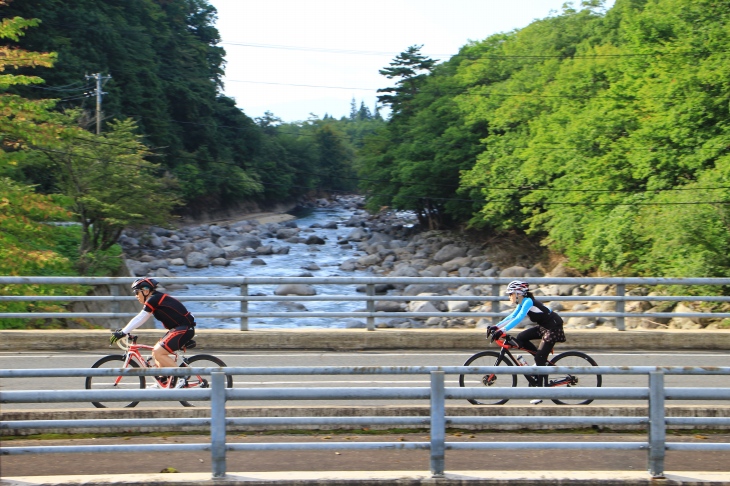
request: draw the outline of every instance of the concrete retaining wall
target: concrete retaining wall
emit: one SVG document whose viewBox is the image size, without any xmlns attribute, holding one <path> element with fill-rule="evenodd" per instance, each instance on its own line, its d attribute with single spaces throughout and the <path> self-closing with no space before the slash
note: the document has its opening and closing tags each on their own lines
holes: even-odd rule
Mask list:
<svg viewBox="0 0 730 486">
<path fill-rule="evenodd" d="M 229 350 L 296 349 L 342 351 L 358 350 L 419 349 L 449 350 L 454 349 L 474 350 L 488 347 L 484 330 L 424 329 L 380 329 L 373 331 L 358 329 L 312 330 L 300 329 L 247 331 L 227 330 L 199 330 L 196 335 L 199 350 Z M 631 331 L 567 330 L 567 342 L 557 345 L 556 351 L 572 349 L 586 350 L 597 349 L 646 350 L 730 350 L 730 330 L 700 331 Z M 108 350 L 108 330 L 71 330 L 55 331 L 33 330 L 2 330 L 0 334 L 0 351 L 63 350 Z M 138 330 L 139 342 L 152 345 L 164 334 L 164 330 Z"/>
</svg>

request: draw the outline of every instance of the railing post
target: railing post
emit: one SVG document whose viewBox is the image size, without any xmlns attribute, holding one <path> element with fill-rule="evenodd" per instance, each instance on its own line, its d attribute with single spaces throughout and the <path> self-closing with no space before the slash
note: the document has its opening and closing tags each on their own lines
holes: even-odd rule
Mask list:
<svg viewBox="0 0 730 486">
<path fill-rule="evenodd" d="M 660 371 L 655 371 L 650 373 L 649 378 L 649 450 L 648 471 L 653 479 L 660 479 L 664 478 L 664 463 L 666 444 L 665 396 L 664 381 L 664 373 Z"/>
<path fill-rule="evenodd" d="M 620 331 L 625 331 L 625 316 L 620 316 L 616 318 L 616 329 Z M 617 300 L 615 310 L 618 313 L 625 313 L 625 300 L 621 299 L 622 300 Z M 616 289 L 616 296 L 621 297 L 625 296 L 625 284 L 617 284 Z"/>
<path fill-rule="evenodd" d="M 214 371 L 211 375 L 211 439 L 212 473 L 213 479 L 220 479 L 225 477 L 226 473 L 226 428 L 225 405 L 226 401 L 225 378 L 225 373 L 221 371 Z"/>
<path fill-rule="evenodd" d="M 116 297 L 120 296 L 120 286 L 115 284 L 109 286 L 110 294 L 111 296 Z M 120 304 L 118 300 L 113 300 L 110 304 L 110 309 L 111 313 L 115 313 L 115 314 L 120 312 Z"/>
<path fill-rule="evenodd" d="M 493 284 L 491 287 L 491 293 L 493 297 L 499 297 L 500 295 L 499 291 L 501 286 L 497 284 Z M 499 313 L 500 307 L 499 300 L 493 300 L 491 305 L 491 309 L 493 313 Z M 496 316 L 492 316 L 492 325 L 496 325 L 500 321 L 500 317 Z"/>
<path fill-rule="evenodd" d="M 114 300 L 110 302 L 110 312 L 114 314 L 120 313 L 120 304 L 118 300 Z M 120 294 L 120 290 L 121 286 L 113 284 L 109 286 L 109 292 L 112 297 L 118 297 Z M 112 322 L 119 322 L 119 326 L 123 326 L 122 319 L 116 318 Z M 112 328 L 117 327 L 117 324 L 114 324 Z"/>
<path fill-rule="evenodd" d="M 243 315 L 240 319 L 240 331 L 248 331 L 248 317 Z M 243 298 L 240 303 L 240 313 L 248 313 L 249 307 L 248 309 L 249 304 L 247 299 Z M 248 284 L 242 284 L 240 290 L 241 297 L 245 297 L 249 296 L 248 289 Z"/>
<path fill-rule="evenodd" d="M 433 478 L 444 478 L 445 456 L 445 394 L 444 381 L 445 373 L 442 371 L 433 371 L 431 374 L 431 387 L 430 410 L 431 415 L 430 432 L 430 465 Z"/>
<path fill-rule="evenodd" d="M 375 331 L 375 316 L 367 316 L 367 331 Z M 366 295 L 370 297 L 375 296 L 375 284 L 366 284 Z M 371 313 L 375 312 L 375 300 L 368 300 L 366 303 L 366 308 L 367 312 Z"/>
</svg>

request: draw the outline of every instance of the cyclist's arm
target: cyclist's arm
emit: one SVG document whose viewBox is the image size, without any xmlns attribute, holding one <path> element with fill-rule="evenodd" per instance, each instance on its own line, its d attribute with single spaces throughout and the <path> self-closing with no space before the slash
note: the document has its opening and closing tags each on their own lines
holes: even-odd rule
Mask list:
<svg viewBox="0 0 730 486">
<path fill-rule="evenodd" d="M 529 297 L 525 297 L 517 308 L 510 314 L 497 324 L 498 328 L 504 332 L 506 332 L 513 328 L 518 324 L 526 317 L 529 310 L 533 305 L 533 301 Z"/>
<path fill-rule="evenodd" d="M 133 330 L 145 323 L 152 314 L 144 308 L 140 313 L 131 320 L 122 330 L 125 334 L 129 334 Z"/>
</svg>

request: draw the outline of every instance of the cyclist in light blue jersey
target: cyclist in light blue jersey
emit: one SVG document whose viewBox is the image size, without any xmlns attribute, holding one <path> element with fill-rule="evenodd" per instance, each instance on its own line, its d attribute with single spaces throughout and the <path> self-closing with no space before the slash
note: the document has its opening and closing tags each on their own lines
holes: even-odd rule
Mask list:
<svg viewBox="0 0 730 486">
<path fill-rule="evenodd" d="M 529 290 L 529 283 L 515 280 L 509 283 L 506 292 L 515 308 L 512 312 L 496 325 L 488 327 L 488 335 L 492 335 L 494 340 L 498 338 L 521 322 L 526 316 L 538 325 L 520 332 L 515 338 L 520 346 L 535 353 L 535 364 L 539 366 L 546 366 L 548 357 L 556 342 L 565 342 L 566 338 L 563 329 L 563 320 L 557 313 L 551 310 L 535 298 Z M 530 340 L 541 339 L 537 348 Z M 543 375 L 543 379 L 547 379 L 547 375 Z"/>
</svg>

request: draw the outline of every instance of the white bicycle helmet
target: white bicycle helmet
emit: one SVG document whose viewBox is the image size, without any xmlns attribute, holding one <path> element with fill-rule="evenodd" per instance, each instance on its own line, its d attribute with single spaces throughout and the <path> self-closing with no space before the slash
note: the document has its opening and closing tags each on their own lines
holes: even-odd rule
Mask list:
<svg viewBox="0 0 730 486">
<path fill-rule="evenodd" d="M 529 284 L 521 281 L 516 280 L 509 283 L 507 287 L 506 294 L 509 295 L 515 293 L 519 295 L 526 295 L 529 291 Z"/>
</svg>

